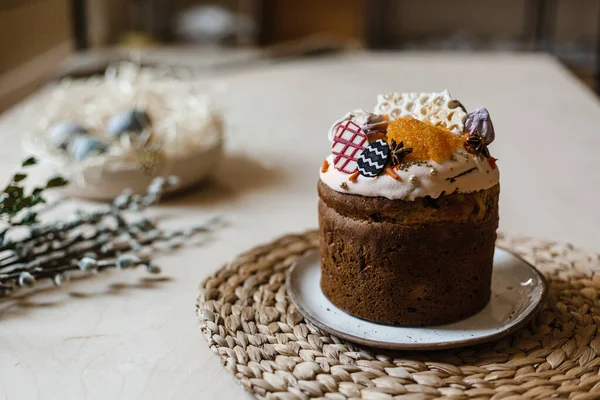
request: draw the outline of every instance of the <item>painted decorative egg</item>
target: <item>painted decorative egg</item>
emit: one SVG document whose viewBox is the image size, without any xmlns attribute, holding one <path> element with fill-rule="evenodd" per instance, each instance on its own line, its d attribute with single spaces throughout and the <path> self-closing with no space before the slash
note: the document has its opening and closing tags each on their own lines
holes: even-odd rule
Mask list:
<svg viewBox="0 0 600 400">
<path fill-rule="evenodd" d="M 69 143 L 77 136 L 84 135 L 88 133 L 87 129 L 78 123 L 74 121 L 62 121 L 64 122 L 59 122 L 51 126 L 48 133 L 47 140 L 53 145 L 57 148 L 66 149 Z"/>
<path fill-rule="evenodd" d="M 357 164 L 359 173 L 363 176 L 368 177 L 374 177 L 379 175 L 385 168 L 389 154 L 389 146 L 384 140 L 380 139 L 369 144 L 358 158 Z"/>
<path fill-rule="evenodd" d="M 109 146 L 108 144 L 98 138 L 88 135 L 83 136 L 79 136 L 75 137 L 68 147 L 69 154 L 73 160 L 81 161 L 91 156 L 104 153 L 108 150 Z"/>
<path fill-rule="evenodd" d="M 137 110 L 127 110 L 119 112 L 110 118 L 106 125 L 106 132 L 110 137 L 117 138 L 126 133 L 140 133 L 151 125 L 151 121 L 149 115 L 143 110 Z"/>
<path fill-rule="evenodd" d="M 367 137 L 359 125 L 350 119 L 339 122 L 334 128 L 332 148 L 332 153 L 334 157 L 333 161 L 335 169 L 350 175 L 356 172 L 358 167 L 357 163 L 359 157 L 367 144 Z"/>
</svg>

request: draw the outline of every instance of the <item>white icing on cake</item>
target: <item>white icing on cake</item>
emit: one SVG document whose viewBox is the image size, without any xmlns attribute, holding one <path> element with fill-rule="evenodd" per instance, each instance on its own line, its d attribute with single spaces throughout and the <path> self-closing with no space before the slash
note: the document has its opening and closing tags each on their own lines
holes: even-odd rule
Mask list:
<svg viewBox="0 0 600 400">
<path fill-rule="evenodd" d="M 372 178 L 359 175 L 354 183 L 348 179 L 351 176 L 333 167 L 334 156 L 330 154 L 327 160 L 329 167 L 325 172 L 320 171 L 320 179 L 329 187 L 337 192 L 372 197 L 381 197 L 411 201 L 426 196 L 437 198 L 442 194 L 467 193 L 491 188 L 499 182 L 499 170 L 491 165 L 489 161 L 482 156 L 469 153 L 463 148 L 453 154 L 450 160 L 439 162 L 428 160 L 402 165 L 400 169 L 392 169 L 398 178 L 394 178 L 385 172 Z M 391 120 L 402 117 L 411 117 L 437 125 L 441 125 L 457 134 L 463 134 L 467 112 L 461 107 L 459 102 L 451 98 L 450 93 L 446 90 L 439 93 L 393 93 L 378 96 L 378 102 L 375 108 L 375 114 L 387 114 Z M 365 111 L 358 110 L 348 114 L 334 123 L 328 135 L 331 142 L 335 126 L 340 122 L 350 119 L 362 126 L 369 116 Z"/>
<path fill-rule="evenodd" d="M 347 175 L 332 167 L 333 156 L 329 156 L 327 160 L 330 164 L 328 171 L 319 173 L 321 180 L 332 189 L 341 193 L 360 195 L 370 197 L 380 196 L 390 199 L 413 200 L 417 198 L 428 196 L 436 198 L 443 194 L 450 194 L 455 192 L 466 193 L 491 188 L 499 182 L 499 172 L 498 168 L 493 169 L 486 159 L 478 159 L 481 170 L 477 166 L 476 157 L 461 151 L 455 154 L 456 161 L 449 160 L 438 163 L 431 160 L 426 162 L 427 165 L 412 165 L 405 170 L 393 170 L 398 177 L 398 181 L 385 173 L 373 178 L 369 178 L 359 175 L 356 182 L 350 182 Z M 456 179 L 452 182 L 451 178 L 474 168 L 475 169 Z M 340 187 L 341 182 L 346 182 L 346 189 Z M 437 171 L 435 175 L 430 174 L 433 168 Z M 410 178 L 414 177 L 415 183 L 411 183 Z"/>
</svg>

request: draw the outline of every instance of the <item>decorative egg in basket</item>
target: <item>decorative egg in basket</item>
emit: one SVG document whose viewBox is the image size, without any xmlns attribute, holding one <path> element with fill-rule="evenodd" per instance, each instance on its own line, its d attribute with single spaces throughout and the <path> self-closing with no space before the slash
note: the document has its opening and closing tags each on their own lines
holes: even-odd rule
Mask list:
<svg viewBox="0 0 600 400">
<path fill-rule="evenodd" d="M 140 134 L 151 126 L 150 116 L 143 110 L 139 110 L 134 109 L 130 110 L 124 110 L 112 116 L 108 121 L 106 125 L 106 132 L 109 136 L 117 138 L 128 133 Z"/>
<path fill-rule="evenodd" d="M 65 149 L 69 143 L 73 141 L 76 136 L 82 135 L 88 133 L 87 129 L 78 123 L 74 121 L 63 121 L 55 124 L 51 126 L 48 132 L 47 140 L 52 144 L 58 148 Z"/>
<path fill-rule="evenodd" d="M 222 120 L 215 111 L 204 85 L 160 75 L 151 69 L 143 69 L 131 64 L 123 64 L 108 68 L 105 76 L 78 80 L 63 80 L 50 90 L 50 98 L 39 112 L 41 116 L 38 126 L 24 136 L 23 143 L 26 150 L 36 156 L 48 172 L 59 173 L 69 179 L 71 184 L 64 190 L 70 195 L 99 200 L 112 199 L 128 187 L 141 194 L 156 176 L 177 176 L 179 183 L 173 190 L 188 188 L 206 178 L 221 157 L 223 144 Z"/>
</svg>

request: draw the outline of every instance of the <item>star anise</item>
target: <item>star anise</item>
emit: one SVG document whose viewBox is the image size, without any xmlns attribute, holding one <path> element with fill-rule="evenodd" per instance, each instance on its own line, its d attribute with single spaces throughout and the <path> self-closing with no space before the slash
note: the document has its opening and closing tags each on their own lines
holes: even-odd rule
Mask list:
<svg viewBox="0 0 600 400">
<path fill-rule="evenodd" d="M 399 143 L 392 139 L 390 144 L 389 144 L 391 164 L 393 166 L 400 165 L 406 155 L 412 153 L 412 147 L 405 147 L 402 141 Z"/>
<path fill-rule="evenodd" d="M 481 134 L 477 131 L 470 134 L 465 143 L 468 147 L 468 150 L 473 153 L 482 155 L 486 158 L 490 158 L 491 156 L 488 149 L 484 139 Z"/>
</svg>

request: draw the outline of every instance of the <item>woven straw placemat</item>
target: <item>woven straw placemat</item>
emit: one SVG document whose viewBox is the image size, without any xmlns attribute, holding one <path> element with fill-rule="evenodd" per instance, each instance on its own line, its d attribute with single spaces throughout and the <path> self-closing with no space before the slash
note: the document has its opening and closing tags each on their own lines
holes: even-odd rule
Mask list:
<svg viewBox="0 0 600 400">
<path fill-rule="evenodd" d="M 319 397 L 330 399 L 360 398 L 367 399 L 415 398 L 488 399 L 549 398 L 600 399 L 600 317 L 599 300 L 600 278 L 600 256 L 579 250 L 568 244 L 559 244 L 519 237 L 499 236 L 498 245 L 513 251 L 535 265 L 548 278 L 549 292 L 545 304 L 532 322 L 511 336 L 483 345 L 436 352 L 389 352 L 361 347 L 327 334 L 305 321 L 289 300 L 285 287 L 286 271 L 297 258 L 308 250 L 316 247 L 318 241 L 315 231 L 302 234 L 285 236 L 269 244 L 258 247 L 236 258 L 202 283 L 197 309 L 201 330 L 211 350 L 221 358 L 225 366 L 245 389 L 260 398 L 277 399 L 303 399 Z"/>
</svg>

